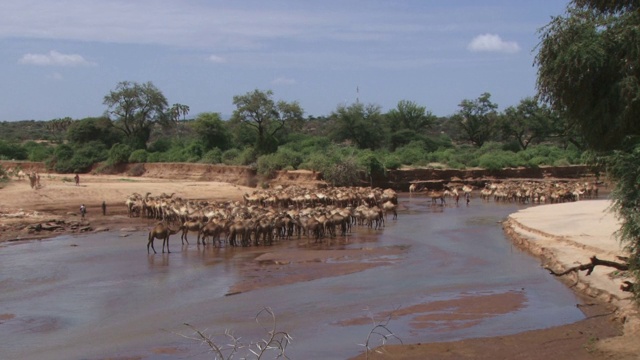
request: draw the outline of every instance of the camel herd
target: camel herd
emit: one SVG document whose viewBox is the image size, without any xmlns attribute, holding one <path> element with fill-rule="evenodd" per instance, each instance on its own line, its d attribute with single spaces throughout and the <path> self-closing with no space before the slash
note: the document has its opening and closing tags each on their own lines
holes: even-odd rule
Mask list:
<svg viewBox="0 0 640 360">
<path fill-rule="evenodd" d="M 42 187 L 40 183 L 40 174 L 34 171 L 29 171 L 25 172 L 22 168 L 17 167 L 15 168 L 8 168 L 6 172 L 9 176 L 13 176 L 17 178 L 17 180 L 24 180 L 27 176 L 29 179 L 31 188 L 36 190 Z"/>
<path fill-rule="evenodd" d="M 507 181 L 500 183 L 488 183 L 480 192 L 482 199 L 487 201 L 492 199 L 497 202 L 512 202 L 538 204 L 553 203 L 558 203 L 572 201 L 577 201 L 581 199 L 589 199 L 598 197 L 598 187 L 596 183 L 574 181 L 574 182 L 525 181 Z"/>
<path fill-rule="evenodd" d="M 319 242 L 326 238 L 344 237 L 351 231 L 353 226 L 366 226 L 372 229 L 380 229 L 384 227 L 387 213 L 393 213 L 393 219 L 397 219 L 397 193 L 391 189 L 352 187 L 341 187 L 321 189 L 310 189 L 294 186 L 290 187 L 255 191 L 251 194 L 245 194 L 242 202 L 218 202 L 196 201 L 165 194 L 153 197 L 150 192 L 143 196 L 136 193 L 129 195 L 125 201 L 130 216 L 137 216 L 156 219 L 161 221 L 149 232 L 147 249 L 155 251 L 152 244 L 155 239 L 163 239 L 163 251 L 166 243 L 168 253 L 168 237 L 181 231 L 181 242 L 189 244 L 188 235 L 190 231 L 197 236 L 197 244 L 206 244 L 209 238 L 214 246 L 247 246 L 270 245 L 277 241 L 305 236 L 311 241 Z"/>
</svg>

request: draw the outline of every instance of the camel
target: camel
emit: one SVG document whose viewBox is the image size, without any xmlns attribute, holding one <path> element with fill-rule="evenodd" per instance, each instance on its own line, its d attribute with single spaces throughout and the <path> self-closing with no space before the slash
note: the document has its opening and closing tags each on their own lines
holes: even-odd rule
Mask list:
<svg viewBox="0 0 640 360">
<path fill-rule="evenodd" d="M 385 218 L 390 210 L 393 214 L 393 220 L 397 220 L 397 213 L 396 208 L 397 206 L 390 201 L 386 201 L 382 206 L 385 212 Z"/>
<path fill-rule="evenodd" d="M 38 187 L 37 183 L 39 176 L 37 176 L 35 172 L 32 172 L 28 174 L 28 176 L 30 181 L 30 185 L 32 189 L 37 189 Z"/>
<path fill-rule="evenodd" d="M 159 223 L 149 232 L 147 248 L 149 254 L 149 247 L 156 253 L 154 246 L 154 239 L 163 239 L 163 245 L 162 252 L 164 253 L 165 243 L 167 248 L 167 253 L 170 253 L 169 246 L 169 239 L 170 235 L 176 234 L 180 229 L 172 229 L 163 222 Z"/>
<path fill-rule="evenodd" d="M 212 243 L 215 247 L 215 241 L 218 241 L 220 246 L 222 245 L 222 241 L 220 236 L 224 229 L 224 226 L 221 224 L 213 221 L 208 223 L 203 226 L 199 233 L 199 238 L 201 238 L 203 246 L 207 243 L 205 241 L 210 235 L 212 238 Z"/>
<path fill-rule="evenodd" d="M 202 222 L 198 221 L 187 221 L 185 222 L 184 222 L 181 228 L 182 228 L 182 233 L 181 237 L 182 243 L 183 245 L 185 241 L 189 244 L 187 237 L 189 230 L 197 232 L 197 241 L 199 244 L 200 240 L 200 233 L 202 229 L 204 226 Z"/>
<path fill-rule="evenodd" d="M 428 194 L 429 198 L 430 196 L 432 200 L 432 205 L 436 205 L 437 204 L 437 200 L 440 199 L 441 201 L 441 205 L 443 205 L 446 203 L 443 191 L 430 191 Z"/>
</svg>

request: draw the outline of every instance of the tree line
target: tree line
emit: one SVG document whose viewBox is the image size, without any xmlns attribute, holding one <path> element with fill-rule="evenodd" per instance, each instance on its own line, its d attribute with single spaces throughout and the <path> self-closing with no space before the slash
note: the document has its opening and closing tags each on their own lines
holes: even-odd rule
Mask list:
<svg viewBox="0 0 640 360">
<path fill-rule="evenodd" d="M 86 172 L 99 162 L 108 167 L 122 163 L 167 162 L 198 162 L 218 164 L 255 166 L 260 174 L 267 176 L 280 169 L 306 169 L 320 171 L 334 184 L 347 184 L 354 181 L 354 174 L 373 174 L 405 166 L 430 166 L 455 168 L 478 167 L 493 169 L 518 166 L 563 165 L 582 163 L 583 141 L 561 114 L 531 97 L 500 112 L 488 93 L 481 94 L 477 99 L 460 101 L 458 112 L 449 117 L 438 117 L 414 101 L 400 100 L 396 107 L 385 113 L 379 105 L 362 103 L 340 104 L 327 116 L 306 116 L 300 103 L 276 100 L 272 91 L 255 90 L 233 97 L 234 111 L 230 119 L 222 119 L 220 113 L 206 112 L 189 119 L 189 105 L 170 104 L 162 92 L 150 82 L 142 83 L 122 81 L 104 97 L 105 112 L 102 116 L 79 119 L 64 118 L 47 121 L 0 122 L 0 159 L 44 161 L 51 170 L 61 173 Z"/>
</svg>

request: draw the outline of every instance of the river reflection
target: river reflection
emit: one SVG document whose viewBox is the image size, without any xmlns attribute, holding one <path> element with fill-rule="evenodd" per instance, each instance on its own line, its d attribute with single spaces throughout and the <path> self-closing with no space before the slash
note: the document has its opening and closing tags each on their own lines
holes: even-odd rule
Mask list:
<svg viewBox="0 0 640 360">
<path fill-rule="evenodd" d="M 75 237 L 64 236 L 49 240 L 1 245 L 0 253 L 0 359 L 92 359 L 122 357 L 136 357 L 146 359 L 211 359 L 205 348 L 176 334 L 189 334 L 185 322 L 217 335 L 229 328 L 246 341 L 258 341 L 266 334 L 255 322 L 255 315 L 267 306 L 276 314 L 279 329 L 287 332 L 295 338 L 287 350 L 292 359 L 342 359 L 359 354 L 374 321 L 383 321 L 390 310 L 397 313 L 387 326 L 405 343 L 447 341 L 472 337 L 502 335 L 574 322 L 585 318 L 575 305 L 579 301 L 569 290 L 541 269 L 537 260 L 517 250 L 505 237 L 499 222 L 523 206 L 511 204 L 484 203 L 476 197 L 471 204 L 432 206 L 429 198 L 401 196 L 398 221 L 387 220 L 385 231 L 359 229 L 346 241 L 333 241 L 332 249 L 395 247 L 408 250 L 389 256 L 385 265 L 346 275 L 265 288 L 229 296 L 231 286 L 249 275 L 239 270 L 263 252 L 264 248 L 214 248 L 210 246 L 181 245 L 177 234 L 171 240 L 171 254 L 146 254 L 146 233 L 135 233 L 127 237 L 111 232 Z M 271 246 L 268 251 L 295 246 L 295 241 Z M 495 307 L 496 298 L 505 306 Z"/>
</svg>

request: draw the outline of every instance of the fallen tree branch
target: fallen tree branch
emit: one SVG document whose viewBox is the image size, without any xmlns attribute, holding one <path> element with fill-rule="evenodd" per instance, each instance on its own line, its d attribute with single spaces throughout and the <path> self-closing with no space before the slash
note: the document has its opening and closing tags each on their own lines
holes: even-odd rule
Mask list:
<svg viewBox="0 0 640 360">
<path fill-rule="evenodd" d="M 568 269 L 562 272 L 557 272 L 552 269 L 548 267 L 545 267 L 552 275 L 557 276 L 563 276 L 573 272 L 587 271 L 586 276 L 590 275 L 593 271 L 595 267 L 599 265 L 602 266 L 612 267 L 619 270 L 624 271 L 630 270 L 628 263 L 620 263 L 612 261 L 598 259 L 595 255 L 590 258 L 590 263 L 582 264 Z M 629 292 L 634 292 L 634 283 L 628 281 L 624 281 L 620 288 L 622 291 Z M 622 260 L 629 259 L 623 257 L 617 257 Z"/>
<path fill-rule="evenodd" d="M 558 273 L 548 267 L 545 267 L 552 275 L 557 276 L 563 276 L 570 273 L 575 272 L 587 270 L 586 275 L 590 275 L 593 271 L 595 267 L 599 265 L 604 266 L 612 267 L 622 271 L 630 270 L 628 264 L 624 263 L 619 263 L 611 261 L 598 259 L 595 255 L 590 258 L 590 263 L 584 264 L 579 265 Z"/>
</svg>

